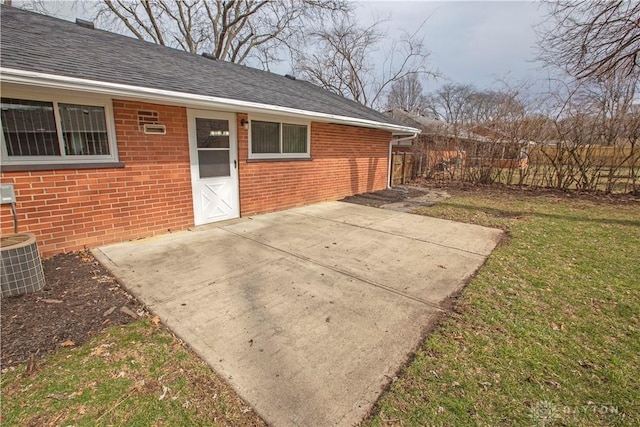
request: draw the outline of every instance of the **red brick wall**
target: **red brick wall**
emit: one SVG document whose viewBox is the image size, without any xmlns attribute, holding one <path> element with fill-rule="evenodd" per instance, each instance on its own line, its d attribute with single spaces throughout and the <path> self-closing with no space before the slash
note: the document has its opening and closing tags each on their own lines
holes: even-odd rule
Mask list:
<svg viewBox="0 0 640 427">
<path fill-rule="evenodd" d="M 113 104 L 119 159 L 127 165 L 123 168 L 14 172 L 0 172 L 2 183 L 14 183 L 16 192 L 19 230 L 35 233 L 43 256 L 182 229 L 193 225 L 193 213 L 186 108 L 116 100 Z M 237 114 L 241 216 L 278 210 L 325 200 L 334 200 L 353 194 L 386 188 L 388 144 L 392 134 L 385 131 L 319 123 L 311 124 L 311 161 L 280 161 L 248 162 L 248 134 L 238 122 L 247 115 Z M 158 111 L 160 123 L 167 125 L 167 135 L 145 135 L 137 120 L 137 110 Z M 13 223 L 9 206 L 3 204 L 0 215 L 2 233 L 12 233 Z"/>
<path fill-rule="evenodd" d="M 113 105 L 120 162 L 127 164 L 124 168 L 15 172 L 1 172 L 2 183 L 15 183 L 19 231 L 35 232 L 42 255 L 47 256 L 56 253 L 147 236 L 187 227 L 193 224 L 193 218 L 186 109 L 128 101 L 114 101 Z M 159 121 L 167 126 L 167 135 L 145 135 L 137 122 L 137 110 L 150 110 L 159 112 Z M 8 205 L 2 205 L 0 221 L 3 233 L 12 232 L 13 222 Z"/>
<path fill-rule="evenodd" d="M 391 138 L 391 133 L 387 131 L 313 122 L 311 126 L 311 161 L 271 161 L 247 162 L 248 154 L 248 132 L 243 129 L 239 122 L 247 115 L 238 114 L 238 143 L 241 216 L 279 210 L 326 200 L 335 200 L 353 194 L 384 189 L 387 185 L 388 153 L 388 144 Z"/>
</svg>

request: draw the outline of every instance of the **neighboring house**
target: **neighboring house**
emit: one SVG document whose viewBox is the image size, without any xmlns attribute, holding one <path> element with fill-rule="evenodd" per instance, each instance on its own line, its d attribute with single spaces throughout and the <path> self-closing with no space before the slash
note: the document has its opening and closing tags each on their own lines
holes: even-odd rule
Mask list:
<svg viewBox="0 0 640 427">
<path fill-rule="evenodd" d="M 2 128 L 1 183 L 14 183 L 20 231 L 34 232 L 44 255 L 157 234 L 221 220 L 267 212 L 387 188 L 391 139 L 414 135 L 418 130 L 304 81 L 180 51 L 7 6 L 1 6 L 1 118 Z M 12 232 L 11 212 L 2 206 L 2 232 Z"/>
<path fill-rule="evenodd" d="M 457 162 L 471 166 L 485 166 L 513 168 L 522 166 L 522 152 L 533 143 L 526 141 L 513 141 L 497 130 L 481 126 L 475 126 L 469 129 L 462 126 L 456 126 L 433 118 L 411 113 L 401 109 L 393 109 L 386 112 L 389 117 L 403 124 L 420 129 L 421 133 L 414 138 L 411 150 L 425 156 L 429 167 L 445 163 Z M 394 144 L 393 152 L 409 151 L 400 144 Z"/>
</svg>

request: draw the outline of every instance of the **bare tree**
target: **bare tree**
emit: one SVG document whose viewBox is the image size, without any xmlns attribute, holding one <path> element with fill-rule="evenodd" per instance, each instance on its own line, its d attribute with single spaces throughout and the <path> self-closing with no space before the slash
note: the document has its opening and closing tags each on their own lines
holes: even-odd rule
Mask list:
<svg viewBox="0 0 640 427">
<path fill-rule="evenodd" d="M 392 83 L 413 74 L 418 75 L 435 75 L 427 66 L 428 53 L 418 35 L 422 27 L 412 33 L 404 33 L 399 41 L 394 42 L 386 54 L 382 54 L 383 60 L 378 64 L 374 61 L 375 55 L 386 35 L 381 29 L 384 21 L 378 20 L 366 28 L 358 24 L 352 15 L 336 17 L 321 27 L 311 31 L 309 37 L 314 49 L 309 52 L 300 52 L 294 57 L 296 72 L 306 79 L 333 92 L 356 101 L 364 105 L 377 108 L 382 106 L 383 97 Z"/>
<path fill-rule="evenodd" d="M 618 73 L 629 74 L 638 68 L 640 49 L 640 2 L 621 0 L 584 0 L 582 1 L 563 1 L 555 3 L 548 3 L 549 11 L 546 21 L 537 28 L 540 50 L 540 59 L 550 65 L 559 67 L 578 79 L 594 77 L 600 80 Z"/>
<path fill-rule="evenodd" d="M 300 39 L 304 34 L 303 27 L 310 21 L 326 15 L 349 13 L 353 7 L 343 0 L 203 0 L 103 0 L 95 10 L 95 17 L 102 27 L 135 36 L 139 39 L 178 48 L 193 53 L 205 53 L 213 58 L 238 63 L 260 63 L 266 70 L 274 63 L 282 60 L 283 47 L 294 47 L 301 43 Z"/>
<path fill-rule="evenodd" d="M 428 110 L 428 101 L 423 91 L 423 86 L 419 78 L 418 74 L 414 73 L 405 76 L 393 82 L 387 95 L 386 106 L 387 109 L 398 108 L 411 112 L 418 113 L 422 113 Z"/>
<path fill-rule="evenodd" d="M 437 117 L 451 124 L 458 125 L 487 125 L 493 123 L 512 121 L 522 118 L 525 108 L 525 104 L 521 98 L 528 90 L 529 83 L 525 82 L 514 85 L 502 81 L 502 88 L 481 90 L 472 85 L 451 83 L 447 84 L 428 96 L 428 105 L 432 106 Z"/>
<path fill-rule="evenodd" d="M 472 85 L 447 83 L 429 96 L 430 101 L 438 118 L 452 124 L 463 124 L 467 116 L 466 111 L 468 107 L 470 97 L 475 93 L 477 93 L 477 89 Z"/>
<path fill-rule="evenodd" d="M 524 104 L 519 100 L 520 90 L 507 86 L 503 89 L 499 90 L 488 89 L 469 93 L 466 106 L 464 109 L 465 122 L 469 123 L 484 124 L 510 121 L 522 117 L 524 108 Z"/>
</svg>

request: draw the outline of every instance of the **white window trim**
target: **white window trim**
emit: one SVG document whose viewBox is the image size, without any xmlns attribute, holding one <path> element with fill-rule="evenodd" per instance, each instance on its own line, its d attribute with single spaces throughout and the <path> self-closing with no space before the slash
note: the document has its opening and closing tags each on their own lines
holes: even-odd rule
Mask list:
<svg viewBox="0 0 640 427">
<path fill-rule="evenodd" d="M 112 102 L 111 97 L 90 94 L 35 88 L 24 88 L 6 87 L 2 87 L 2 98 L 49 102 L 53 103 L 58 141 L 61 151 L 60 156 L 9 156 L 4 137 L 4 132 L 0 127 L 0 140 L 1 144 L 0 157 L 3 165 L 42 165 L 84 163 L 103 163 L 118 162 L 117 144 Z M 61 121 L 58 105 L 60 103 L 75 104 L 100 107 L 104 108 L 106 128 L 110 155 L 67 155 L 64 151 Z"/>
<path fill-rule="evenodd" d="M 255 115 L 251 114 L 249 117 L 249 126 L 248 137 L 249 141 L 248 160 L 289 159 L 311 159 L 311 121 L 283 116 L 265 115 Z M 282 150 L 282 124 L 302 125 L 307 127 L 307 144 L 305 153 L 252 153 L 252 120 L 280 123 L 280 150 Z"/>
</svg>

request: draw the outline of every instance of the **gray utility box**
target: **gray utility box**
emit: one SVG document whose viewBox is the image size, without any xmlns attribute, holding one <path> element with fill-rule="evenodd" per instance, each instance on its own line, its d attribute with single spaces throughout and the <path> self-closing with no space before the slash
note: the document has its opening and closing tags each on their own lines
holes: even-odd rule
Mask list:
<svg viewBox="0 0 640 427">
<path fill-rule="evenodd" d="M 15 195 L 14 188 L 13 184 L 0 184 L 0 196 L 1 204 L 15 204 L 16 200 Z"/>
</svg>

